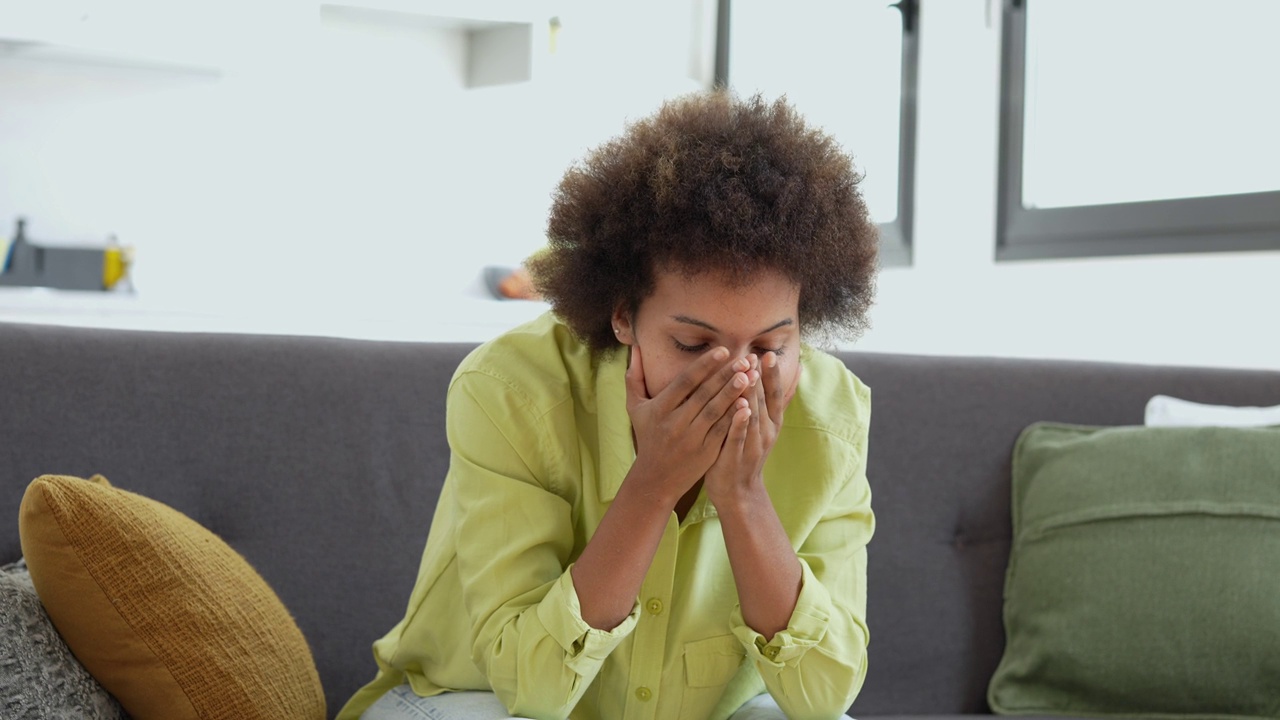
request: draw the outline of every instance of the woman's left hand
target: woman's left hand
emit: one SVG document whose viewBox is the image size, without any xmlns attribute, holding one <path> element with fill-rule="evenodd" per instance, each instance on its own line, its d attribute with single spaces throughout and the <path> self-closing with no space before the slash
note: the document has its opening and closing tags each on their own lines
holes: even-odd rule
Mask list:
<svg viewBox="0 0 1280 720">
<path fill-rule="evenodd" d="M 782 426 L 784 413 L 796 391 L 803 366 L 798 366 L 789 387 L 784 387 L 777 356 L 771 351 L 758 358 L 754 355 L 747 357 L 755 371 L 756 380 L 737 401 L 730 428 L 717 459 L 705 475 L 705 488 L 712 503 L 718 506 L 723 502 L 732 502 L 737 492 L 762 485 L 764 464 L 777 439 Z"/>
</svg>

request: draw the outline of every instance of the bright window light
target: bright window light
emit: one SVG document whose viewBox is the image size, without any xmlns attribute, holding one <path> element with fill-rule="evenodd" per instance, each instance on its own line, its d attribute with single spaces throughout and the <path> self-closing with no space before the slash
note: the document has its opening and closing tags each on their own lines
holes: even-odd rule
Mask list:
<svg viewBox="0 0 1280 720">
<path fill-rule="evenodd" d="M 1199 3 L 1158 0 L 1036 0 L 1028 3 L 1023 174 L 1023 205 L 1029 208 L 1071 207 L 1280 190 L 1280 105 L 1276 96 L 1280 81 L 1280 3 L 1273 0 L 1221 0 Z"/>
</svg>

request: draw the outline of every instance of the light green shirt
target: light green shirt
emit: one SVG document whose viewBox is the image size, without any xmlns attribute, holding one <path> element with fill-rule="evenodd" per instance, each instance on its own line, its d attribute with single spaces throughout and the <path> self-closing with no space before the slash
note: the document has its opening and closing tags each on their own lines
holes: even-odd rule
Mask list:
<svg viewBox="0 0 1280 720">
<path fill-rule="evenodd" d="M 592 628 L 583 621 L 569 569 L 595 531 L 635 459 L 624 386 L 626 352 L 596 357 L 550 313 L 476 349 L 457 369 L 447 397 L 447 435 L 453 454 L 405 618 L 373 646 L 379 676 L 351 699 L 338 718 L 352 720 L 386 691 L 407 680 L 420 696 L 465 689 L 492 689 L 514 715 L 600 720 L 725 718 L 749 699 L 767 690 L 790 718 L 838 718 L 850 705 L 865 678 L 868 635 L 865 619 L 866 546 L 875 527 L 865 471 L 870 391 L 835 358 L 807 348 L 802 355 L 804 373 L 764 472 L 767 490 L 801 563 L 803 583 L 789 627 L 768 641 L 744 624 L 716 510 L 702 492 L 682 522 L 672 513 L 631 615 L 610 632 Z"/>
</svg>

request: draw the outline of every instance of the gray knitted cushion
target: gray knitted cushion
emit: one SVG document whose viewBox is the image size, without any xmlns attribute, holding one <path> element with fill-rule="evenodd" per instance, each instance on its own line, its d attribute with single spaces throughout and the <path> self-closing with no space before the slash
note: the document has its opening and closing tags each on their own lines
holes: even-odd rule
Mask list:
<svg viewBox="0 0 1280 720">
<path fill-rule="evenodd" d="M 127 720 L 127 716 L 117 702 L 79 663 L 52 624 L 41 603 L 24 564 L 20 561 L 0 568 L 0 716 L 8 720 L 84 719 L 89 720 Z"/>
</svg>

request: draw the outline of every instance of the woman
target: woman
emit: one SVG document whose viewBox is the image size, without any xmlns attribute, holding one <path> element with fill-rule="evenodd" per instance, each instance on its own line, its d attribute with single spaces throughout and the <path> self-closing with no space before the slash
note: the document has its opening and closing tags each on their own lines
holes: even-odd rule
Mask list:
<svg viewBox="0 0 1280 720">
<path fill-rule="evenodd" d="M 802 340 L 858 333 L 873 295 L 877 240 L 849 160 L 832 138 L 812 128 L 787 104 L 712 92 L 671 101 L 569 170 L 554 197 L 546 248 L 528 267 L 554 312 L 486 344 L 463 361 L 452 381 L 446 414 L 451 463 L 405 619 L 374 645 L 379 675 L 349 701 L 339 718 L 619 718 L 837 717 L 848 708 L 866 675 L 865 548 L 874 528 L 865 469 L 869 392 L 838 360 L 802 345 Z"/>
</svg>

